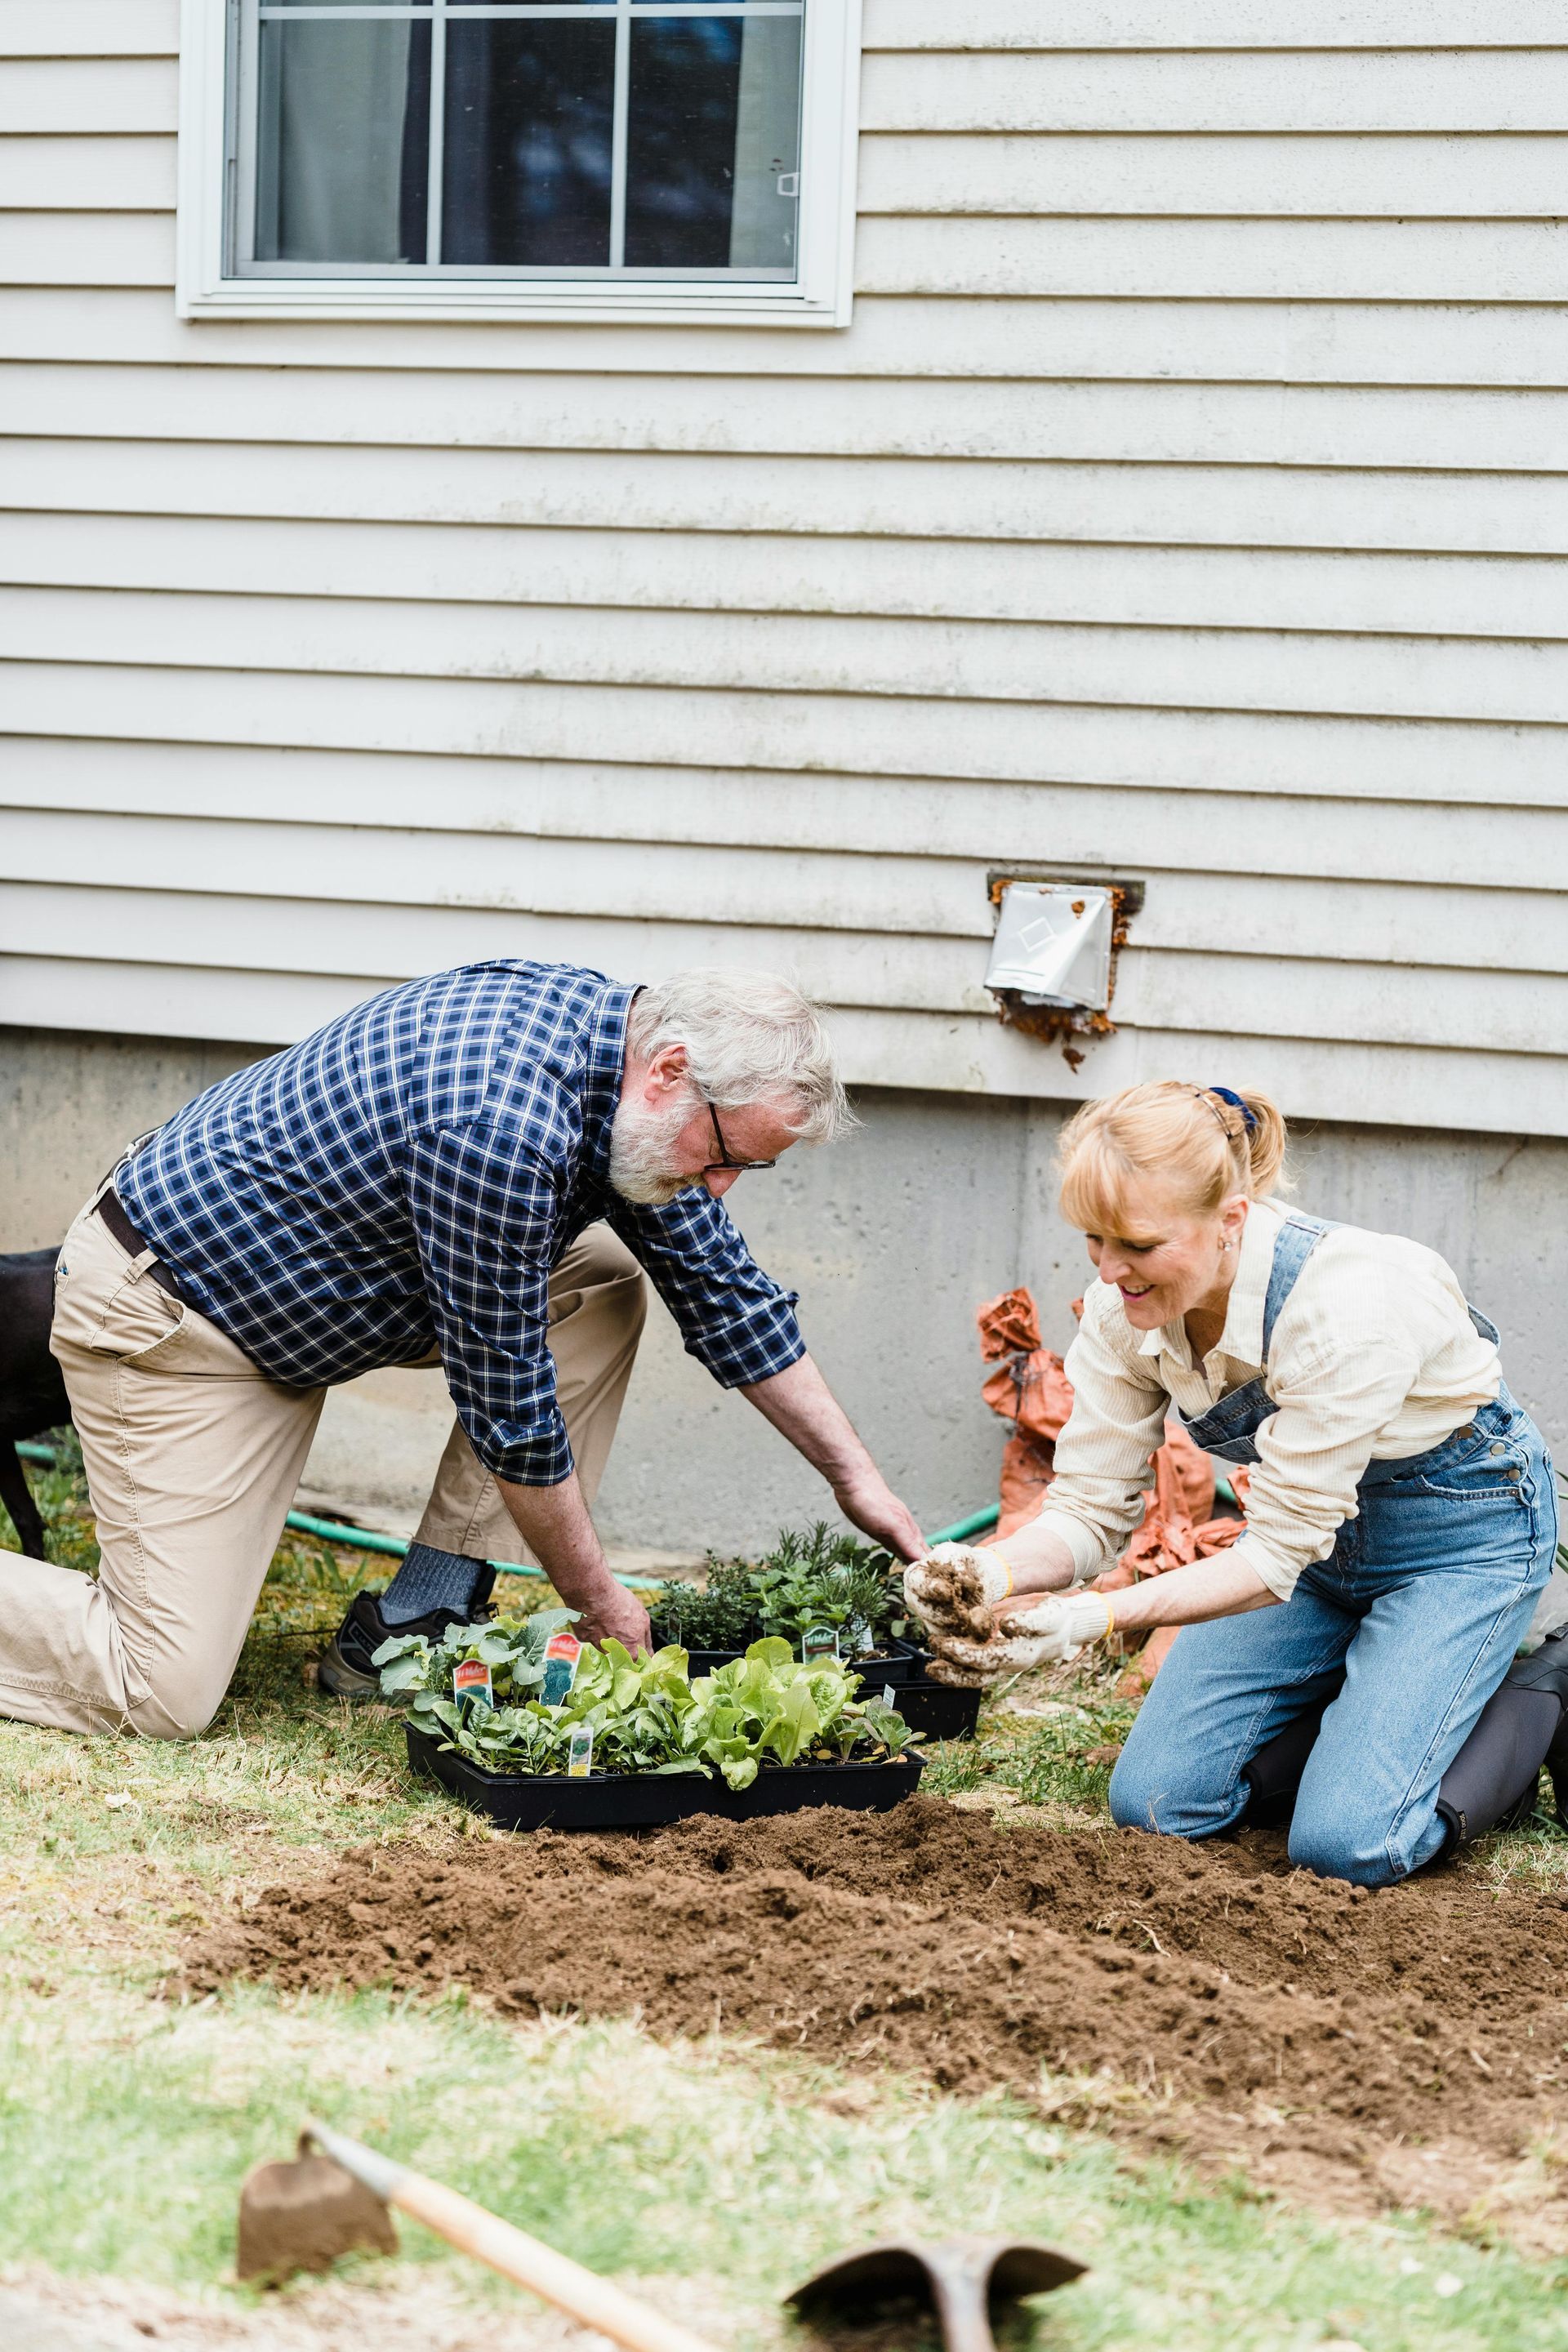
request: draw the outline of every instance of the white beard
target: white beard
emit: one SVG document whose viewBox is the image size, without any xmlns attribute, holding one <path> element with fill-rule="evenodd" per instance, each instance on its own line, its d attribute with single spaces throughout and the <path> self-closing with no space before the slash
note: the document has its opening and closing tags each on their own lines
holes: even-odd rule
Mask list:
<svg viewBox="0 0 1568 2352">
<path fill-rule="evenodd" d="M 692 1114 L 690 1104 L 673 1106 L 666 1112 L 651 1112 L 624 1104 L 617 1108 L 612 1125 L 608 1171 L 609 1187 L 629 1204 L 664 1206 L 700 1183 L 700 1177 L 671 1173 L 668 1163 L 669 1148 L 689 1121 Z"/>
</svg>

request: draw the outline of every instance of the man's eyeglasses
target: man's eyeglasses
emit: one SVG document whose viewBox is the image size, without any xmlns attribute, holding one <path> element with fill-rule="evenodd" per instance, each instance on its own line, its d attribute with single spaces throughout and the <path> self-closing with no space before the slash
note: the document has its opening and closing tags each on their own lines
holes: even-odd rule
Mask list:
<svg viewBox="0 0 1568 2352">
<path fill-rule="evenodd" d="M 738 1159 L 730 1154 L 715 1107 L 710 1101 L 708 1105 L 717 1151 L 717 1159 L 706 1164 L 703 1173 L 721 1170 L 738 1172 L 761 1171 L 773 1168 L 776 1164 L 775 1160 L 754 1160 Z"/>
</svg>

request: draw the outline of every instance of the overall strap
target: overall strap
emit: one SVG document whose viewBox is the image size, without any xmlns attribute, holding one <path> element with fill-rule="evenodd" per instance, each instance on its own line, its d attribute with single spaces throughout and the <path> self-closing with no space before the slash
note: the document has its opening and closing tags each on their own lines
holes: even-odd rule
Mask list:
<svg viewBox="0 0 1568 2352">
<path fill-rule="evenodd" d="M 1300 1212 L 1288 1214 L 1277 1237 L 1263 1316 L 1262 1348 L 1266 1366 L 1275 1327 L 1302 1270 L 1315 1247 L 1335 1222 L 1314 1218 Z"/>
</svg>

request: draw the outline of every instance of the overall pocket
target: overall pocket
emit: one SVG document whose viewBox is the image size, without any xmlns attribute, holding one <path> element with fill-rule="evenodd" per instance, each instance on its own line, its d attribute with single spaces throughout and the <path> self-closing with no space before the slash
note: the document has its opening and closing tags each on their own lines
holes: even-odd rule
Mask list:
<svg viewBox="0 0 1568 2352">
<path fill-rule="evenodd" d="M 1460 1502 L 1482 1502 L 1491 1497 L 1525 1499 L 1534 1483 L 1531 1449 L 1525 1436 L 1510 1433 L 1502 1436 L 1478 1436 L 1463 1454 L 1394 1485 L 1408 1485 L 1434 1496 Z"/>
<path fill-rule="evenodd" d="M 1362 1489 L 1366 1567 L 1385 1577 L 1434 1572 L 1495 1580 L 1503 1597 L 1543 1578 L 1550 1562 L 1550 1491 L 1542 1492 L 1537 1451 L 1527 1440 L 1486 1435 L 1452 1460 Z"/>
</svg>

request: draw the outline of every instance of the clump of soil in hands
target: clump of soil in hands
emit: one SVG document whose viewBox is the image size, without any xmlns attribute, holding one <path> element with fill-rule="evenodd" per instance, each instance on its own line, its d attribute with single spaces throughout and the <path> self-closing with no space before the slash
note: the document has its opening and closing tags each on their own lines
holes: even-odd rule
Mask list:
<svg viewBox="0 0 1568 2352">
<path fill-rule="evenodd" d="M 1256 1837 L 1199 1848 L 1129 1832 L 1075 1834 L 994 1822 L 919 1797 L 884 1816 L 822 1810 L 737 1825 L 700 1817 L 644 1837 L 538 1835 L 443 1851 L 375 1846 L 348 1854 L 317 1882 L 268 1889 L 254 1907 L 192 1946 L 183 1982 L 202 1992 L 232 1977 L 270 1977 L 287 1990 L 345 1983 L 435 1991 L 457 1979 L 519 2018 L 568 2010 L 639 2014 L 655 2033 L 697 2036 L 717 2026 L 858 2069 L 898 2068 L 962 2094 L 1003 2087 L 1135 2143 L 1231 2166 L 1334 2207 L 1418 2202 L 1455 2215 L 1506 2184 L 1531 2144 L 1568 2124 L 1568 2008 L 1559 1983 L 1568 1895 L 1497 1890 L 1476 1872 L 1444 1870 L 1376 1895 L 1289 1870 L 1279 1841 Z M 1531 2194 L 1531 2229 L 1563 2233 L 1542 2184 Z"/>
</svg>

